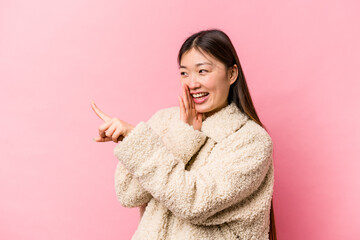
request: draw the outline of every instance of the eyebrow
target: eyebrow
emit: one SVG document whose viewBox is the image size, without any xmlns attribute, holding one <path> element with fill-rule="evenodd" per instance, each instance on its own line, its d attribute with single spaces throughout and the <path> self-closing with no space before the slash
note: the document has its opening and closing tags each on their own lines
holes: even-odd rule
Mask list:
<svg viewBox="0 0 360 240">
<path fill-rule="evenodd" d="M 195 64 L 197 67 L 203 65 L 214 65 L 212 63 L 208 62 L 203 62 Z M 188 68 L 182 65 L 178 68 L 186 68 L 184 69 Z"/>
</svg>

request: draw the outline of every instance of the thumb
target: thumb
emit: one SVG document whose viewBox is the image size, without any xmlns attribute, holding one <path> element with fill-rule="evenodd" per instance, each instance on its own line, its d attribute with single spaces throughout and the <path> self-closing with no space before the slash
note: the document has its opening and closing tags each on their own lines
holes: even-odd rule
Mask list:
<svg viewBox="0 0 360 240">
<path fill-rule="evenodd" d="M 105 137 L 98 136 L 94 138 L 93 137 L 93 141 L 98 142 L 105 142 L 112 141 L 112 138 L 107 136 Z"/>
<path fill-rule="evenodd" d="M 197 120 L 201 122 L 204 120 L 204 114 L 203 113 L 199 113 L 198 111 L 197 116 Z"/>
</svg>

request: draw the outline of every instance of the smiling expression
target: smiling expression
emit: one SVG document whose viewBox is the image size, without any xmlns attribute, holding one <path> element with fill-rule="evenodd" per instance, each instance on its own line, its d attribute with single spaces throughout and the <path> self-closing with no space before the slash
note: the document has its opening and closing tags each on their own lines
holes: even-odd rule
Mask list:
<svg viewBox="0 0 360 240">
<path fill-rule="evenodd" d="M 221 62 L 203 51 L 200 52 L 194 48 L 193 48 L 183 54 L 181 59 L 180 68 L 181 81 L 189 87 L 190 93 L 195 103 L 196 112 L 205 113 L 206 118 L 215 112 L 228 105 L 227 101 L 230 85 L 236 81 L 238 71 L 235 63 L 232 68 L 228 68 Z M 207 93 L 208 95 L 203 100 L 194 98 L 193 93 Z"/>
</svg>

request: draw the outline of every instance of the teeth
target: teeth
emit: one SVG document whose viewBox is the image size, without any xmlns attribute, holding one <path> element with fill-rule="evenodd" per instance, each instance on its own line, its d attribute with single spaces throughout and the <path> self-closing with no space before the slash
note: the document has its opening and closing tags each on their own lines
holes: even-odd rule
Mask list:
<svg viewBox="0 0 360 240">
<path fill-rule="evenodd" d="M 192 94 L 192 96 L 196 98 L 204 96 L 208 94 L 209 93 L 200 93 L 198 94 Z"/>
</svg>

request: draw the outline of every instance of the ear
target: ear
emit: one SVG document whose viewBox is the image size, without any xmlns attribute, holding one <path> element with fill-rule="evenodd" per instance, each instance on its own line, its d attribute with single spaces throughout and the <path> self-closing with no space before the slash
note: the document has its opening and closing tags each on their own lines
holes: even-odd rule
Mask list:
<svg viewBox="0 0 360 240">
<path fill-rule="evenodd" d="M 231 67 L 229 67 L 229 73 L 228 71 L 229 77 L 229 82 L 231 86 L 236 80 L 238 76 L 238 68 L 236 64 L 235 64 Z"/>
</svg>

